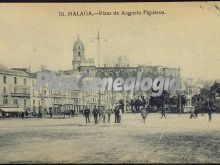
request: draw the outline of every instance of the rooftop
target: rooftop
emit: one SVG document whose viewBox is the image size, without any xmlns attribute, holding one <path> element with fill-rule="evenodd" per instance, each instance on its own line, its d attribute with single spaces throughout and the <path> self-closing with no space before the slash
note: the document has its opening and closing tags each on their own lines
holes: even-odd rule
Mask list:
<svg viewBox="0 0 220 165">
<path fill-rule="evenodd" d="M 7 69 L 6 67 L 1 64 L 0 65 L 0 74 L 10 75 L 14 76 L 29 77 L 29 74 L 21 70 L 11 69 Z"/>
</svg>

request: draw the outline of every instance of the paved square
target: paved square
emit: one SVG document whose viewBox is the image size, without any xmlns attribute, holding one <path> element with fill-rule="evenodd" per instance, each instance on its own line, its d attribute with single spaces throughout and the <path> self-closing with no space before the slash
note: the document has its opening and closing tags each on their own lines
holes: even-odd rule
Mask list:
<svg viewBox="0 0 220 165">
<path fill-rule="evenodd" d="M 76 117 L 61 119 L 51 119 L 47 118 L 39 119 L 12 119 L 0 120 L 0 163 L 220 163 L 220 114 L 213 114 L 212 122 L 209 123 L 207 113 L 203 116 L 199 115 L 197 119 L 189 119 L 189 114 L 183 114 L 180 116 L 177 114 L 167 114 L 168 119 L 160 119 L 160 114 L 149 114 L 145 124 L 142 123 L 140 114 L 124 114 L 122 117 L 122 124 L 113 124 L 114 115 L 112 115 L 112 124 L 102 124 L 95 125 L 92 117 L 92 123 L 86 125 L 83 117 Z"/>
</svg>

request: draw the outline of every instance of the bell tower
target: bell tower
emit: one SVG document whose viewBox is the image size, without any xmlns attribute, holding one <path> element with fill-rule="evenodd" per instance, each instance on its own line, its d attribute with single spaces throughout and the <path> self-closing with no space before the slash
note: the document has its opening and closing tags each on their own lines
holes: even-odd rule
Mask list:
<svg viewBox="0 0 220 165">
<path fill-rule="evenodd" d="M 78 69 L 80 65 L 80 60 L 84 58 L 85 58 L 84 55 L 84 46 L 82 42 L 79 37 L 79 36 L 78 34 L 77 39 L 74 44 L 73 49 L 73 61 L 72 59 L 73 70 L 78 70 Z"/>
</svg>

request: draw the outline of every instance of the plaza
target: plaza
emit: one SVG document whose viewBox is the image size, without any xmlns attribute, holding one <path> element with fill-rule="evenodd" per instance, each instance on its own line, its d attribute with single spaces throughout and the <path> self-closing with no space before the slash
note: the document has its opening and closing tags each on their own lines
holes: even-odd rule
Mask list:
<svg viewBox="0 0 220 165">
<path fill-rule="evenodd" d="M 0 121 L 0 163 L 220 163 L 220 136 L 219 132 L 220 126 L 220 115 L 213 113 L 212 121 L 208 123 L 208 115 L 204 114 L 203 116 L 199 115 L 197 119 L 189 119 L 189 114 L 167 114 L 167 119 L 160 119 L 161 113 L 150 113 L 147 118 L 145 124 L 142 123 L 140 113 L 134 114 L 127 113 L 122 115 L 122 124 L 114 124 L 114 115 L 112 115 L 110 124 L 104 123 L 94 124 L 92 116 L 91 123 L 86 125 L 84 116 L 60 118 L 41 118 L 15 119 L 9 118 Z"/>
<path fill-rule="evenodd" d="M 1 23 L 0 54 L 0 164 L 51 164 L 90 163 L 94 164 L 105 163 L 117 164 L 134 163 L 220 163 L 220 55 L 220 41 L 219 28 L 220 3 L 214 2 L 178 3 L 113 3 L 55 3 L 17 4 L 0 3 L 0 19 Z"/>
</svg>

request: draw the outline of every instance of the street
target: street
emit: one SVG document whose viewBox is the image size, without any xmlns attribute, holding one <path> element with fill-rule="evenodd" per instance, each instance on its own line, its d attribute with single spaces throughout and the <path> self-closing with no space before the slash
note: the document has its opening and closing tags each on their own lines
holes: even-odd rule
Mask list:
<svg viewBox="0 0 220 165">
<path fill-rule="evenodd" d="M 142 122 L 140 114 L 122 114 L 122 124 L 117 124 L 113 123 L 114 119 L 114 114 L 111 118 L 111 124 L 104 123 L 94 124 L 92 116 L 91 119 L 92 123 L 86 125 L 83 116 L 59 119 L 42 118 L 36 119 L 0 119 L 0 163 L 220 163 L 220 114 L 213 114 L 212 122 L 208 122 L 208 115 L 206 114 L 203 116 L 199 115 L 197 119 L 189 119 L 189 114 L 167 114 L 167 119 L 160 119 L 161 115 L 159 112 L 155 114 L 149 114 L 144 125 Z"/>
</svg>

